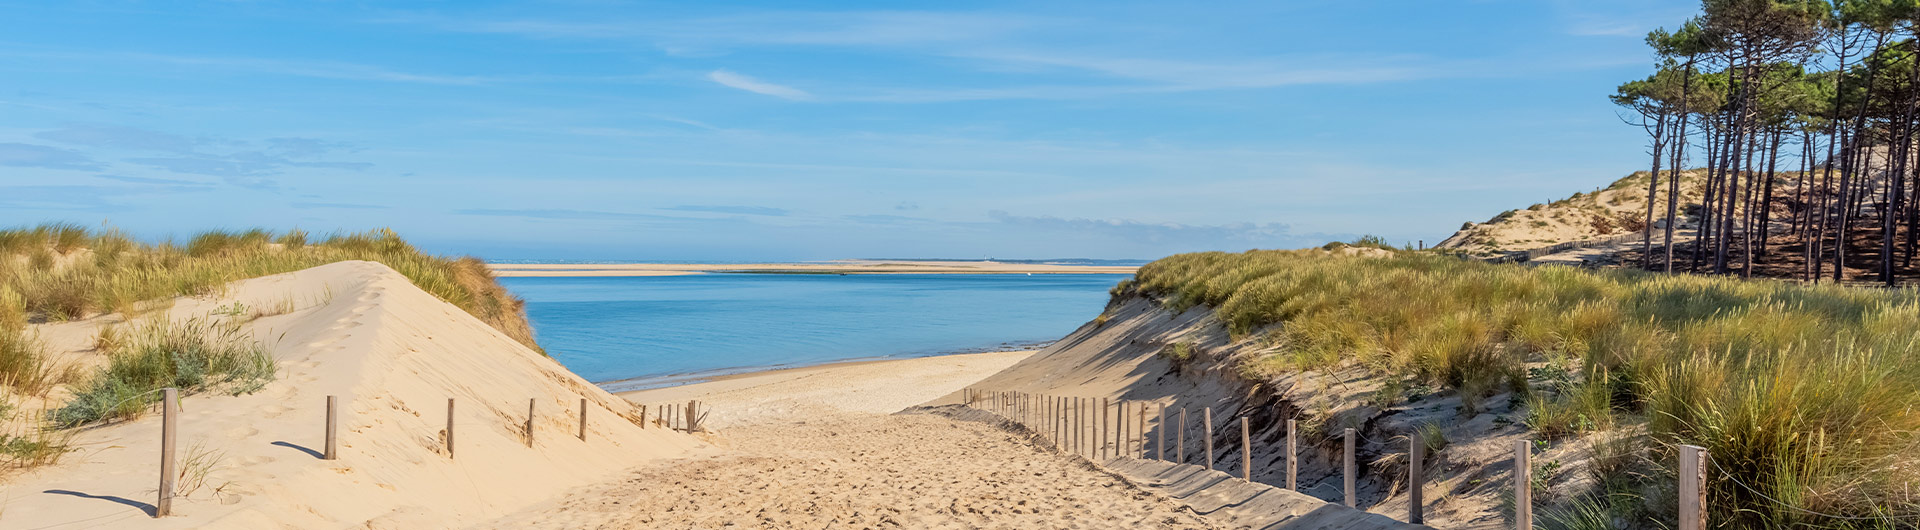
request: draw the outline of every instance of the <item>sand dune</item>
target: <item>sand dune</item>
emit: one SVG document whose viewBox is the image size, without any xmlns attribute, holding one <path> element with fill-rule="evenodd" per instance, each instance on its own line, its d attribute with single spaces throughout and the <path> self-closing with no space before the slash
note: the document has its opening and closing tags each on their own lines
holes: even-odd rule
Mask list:
<svg viewBox="0 0 1920 530">
<path fill-rule="evenodd" d="M 7 483 L 0 528 L 458 528 L 500 517 L 574 487 L 649 461 L 712 452 L 714 448 L 694 438 L 660 429 L 643 429 L 621 416 L 633 412 L 630 404 L 604 392 L 455 307 L 421 291 L 392 269 L 370 262 L 342 262 L 293 273 L 237 282 L 220 297 L 180 300 L 167 313 L 173 319 L 202 317 L 236 301 L 250 307 L 271 307 L 290 298 L 296 308 L 287 314 L 257 318 L 245 327 L 270 346 L 279 366 L 278 380 L 250 396 L 198 395 L 183 398 L 179 440 L 183 459 L 197 446 L 215 455 L 204 484 L 174 501 L 175 517 L 150 518 L 158 480 L 159 416 L 87 429 L 74 440 L 81 449 L 57 464 Z M 44 326 L 42 335 L 71 359 L 91 355 L 81 344 L 104 319 Z M 342 407 L 339 461 L 321 461 L 315 456 L 322 444 L 324 397 L 338 394 Z M 449 458 L 441 442 L 448 398 L 458 399 L 456 458 Z M 574 438 L 580 398 L 590 400 L 588 440 Z M 529 397 L 536 403 L 535 445 L 527 448 L 523 428 Z"/>
</svg>

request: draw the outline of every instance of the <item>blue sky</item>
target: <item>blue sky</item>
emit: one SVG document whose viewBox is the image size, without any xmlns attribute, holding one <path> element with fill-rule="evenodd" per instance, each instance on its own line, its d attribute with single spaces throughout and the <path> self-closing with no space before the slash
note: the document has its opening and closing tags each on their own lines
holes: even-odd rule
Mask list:
<svg viewBox="0 0 1920 530">
<path fill-rule="evenodd" d="M 1151 258 L 1182 251 L 1298 247 L 1372 232 L 1397 241 L 1439 241 L 1465 221 L 1599 186 L 1647 164 L 1640 131 L 1621 123 L 1605 97 L 1620 82 L 1651 71 L 1643 33 L 1690 17 L 1696 5 L 1682 1 L 1615 1 L 949 2 L 579 2 L 0 2 L 0 222 L 0 226 L 58 220 L 117 226 L 151 238 L 215 228 L 298 227 L 314 232 L 393 227 L 430 250 L 500 259 L 794 260 L 851 257 Z"/>
</svg>

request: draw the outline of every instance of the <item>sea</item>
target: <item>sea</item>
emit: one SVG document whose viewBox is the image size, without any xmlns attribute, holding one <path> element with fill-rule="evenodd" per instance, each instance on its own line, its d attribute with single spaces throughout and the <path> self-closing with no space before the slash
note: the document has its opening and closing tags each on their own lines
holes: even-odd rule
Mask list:
<svg viewBox="0 0 1920 530">
<path fill-rule="evenodd" d="M 1060 338 L 1099 315 L 1108 299 L 1108 290 L 1129 275 L 1115 274 L 800 274 L 724 273 L 677 276 L 629 277 L 501 277 L 500 282 L 524 300 L 539 343 L 568 369 L 615 392 L 685 384 L 728 373 L 856 360 L 898 358 L 1040 347 Z"/>
</svg>

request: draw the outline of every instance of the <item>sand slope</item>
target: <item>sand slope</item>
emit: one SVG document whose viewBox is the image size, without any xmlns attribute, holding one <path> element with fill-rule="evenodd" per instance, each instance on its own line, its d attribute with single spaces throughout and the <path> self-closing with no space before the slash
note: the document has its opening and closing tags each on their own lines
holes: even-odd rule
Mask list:
<svg viewBox="0 0 1920 530">
<path fill-rule="evenodd" d="M 173 319 L 197 318 L 236 301 L 251 307 L 270 307 L 291 298 L 294 312 L 252 320 L 246 327 L 270 346 L 279 364 L 279 379 L 251 396 L 196 395 L 184 398 L 179 440 L 184 459 L 196 444 L 218 454 L 205 485 L 174 502 L 175 517 L 149 518 L 157 488 L 159 416 L 85 430 L 74 441 L 82 448 L 59 464 L 6 483 L 0 528 L 459 528 L 513 512 L 580 484 L 593 482 L 650 460 L 699 454 L 711 448 L 691 437 L 659 429 L 643 429 L 619 415 L 634 411 L 626 402 L 604 392 L 451 305 L 419 290 L 394 270 L 371 262 L 343 262 L 288 274 L 238 282 L 217 298 L 179 300 L 167 314 Z M 51 325 L 40 330 L 49 343 L 73 356 L 86 356 L 81 345 L 100 321 Z M 342 405 L 339 461 L 320 461 L 325 395 L 338 395 Z M 457 399 L 457 459 L 449 459 L 440 442 L 449 397 Z M 580 398 L 590 400 L 588 441 L 574 438 Z M 529 397 L 536 400 L 535 448 L 527 448 L 523 428 Z"/>
</svg>

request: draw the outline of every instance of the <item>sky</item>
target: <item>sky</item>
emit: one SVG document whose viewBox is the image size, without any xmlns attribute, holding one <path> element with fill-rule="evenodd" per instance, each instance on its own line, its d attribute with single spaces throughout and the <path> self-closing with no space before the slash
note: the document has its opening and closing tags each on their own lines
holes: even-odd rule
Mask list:
<svg viewBox="0 0 1920 530">
<path fill-rule="evenodd" d="M 429 251 L 497 259 L 616 260 L 808 260 L 867 257 L 1151 259 L 1178 252 L 1302 247 L 1374 233 L 1396 243 L 1438 242 L 1466 222 L 1604 185 L 1648 164 L 1643 131 L 1623 123 L 1605 95 L 1653 69 L 1644 33 L 1680 23 L 1698 9 L 1689 1 L 1440 0 L 1207 2 L 275 2 L 0 2 L 0 222 L 0 226 L 62 221 L 117 227 L 147 238 L 182 237 L 205 229 L 298 228 L 317 234 L 391 227 Z"/>
</svg>

